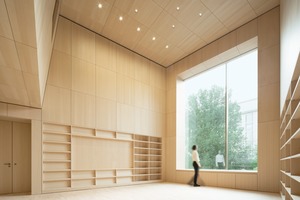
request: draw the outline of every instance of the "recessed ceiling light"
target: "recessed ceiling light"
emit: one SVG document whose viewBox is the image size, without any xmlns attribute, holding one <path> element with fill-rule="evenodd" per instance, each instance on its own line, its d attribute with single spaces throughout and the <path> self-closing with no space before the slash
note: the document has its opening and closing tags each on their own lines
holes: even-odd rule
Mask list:
<svg viewBox="0 0 300 200">
<path fill-rule="evenodd" d="M 137 13 L 138 13 L 138 9 L 135 9 L 134 12 Z"/>
<path fill-rule="evenodd" d="M 155 39 L 156 41 L 156 37 L 152 37 L 153 42 Z"/>
<path fill-rule="evenodd" d="M 98 5 L 98 8 L 102 8 L 103 6 L 100 2 Z"/>
<path fill-rule="evenodd" d="M 167 45 L 164 47 L 168 49 L 169 47 L 169 45 Z"/>
<path fill-rule="evenodd" d="M 141 29 L 140 27 L 137 27 L 137 30 L 138 32 L 142 30 Z"/>
<path fill-rule="evenodd" d="M 200 11 L 199 16 L 202 16 L 202 13 Z"/>
<path fill-rule="evenodd" d="M 178 7 L 177 5 L 176 10 L 179 11 L 180 9 L 179 5 Z"/>
<path fill-rule="evenodd" d="M 172 28 L 175 28 L 175 25 L 173 23 Z"/>
<path fill-rule="evenodd" d="M 123 16 L 119 16 L 119 21 L 123 21 Z"/>
</svg>

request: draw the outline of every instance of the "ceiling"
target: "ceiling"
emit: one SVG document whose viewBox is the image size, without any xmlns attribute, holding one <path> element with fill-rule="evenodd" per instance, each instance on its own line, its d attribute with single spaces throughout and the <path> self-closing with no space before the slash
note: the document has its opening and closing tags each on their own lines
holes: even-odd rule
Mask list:
<svg viewBox="0 0 300 200">
<path fill-rule="evenodd" d="M 204 46 L 273 8 L 279 5 L 279 0 L 84 0 L 61 0 L 60 16 L 61 15 L 107 38 L 165 67 L 167 67 Z M 124 17 L 122 21 L 118 20 L 120 16 Z M 100 2 L 101 6 L 98 6 Z"/>
</svg>

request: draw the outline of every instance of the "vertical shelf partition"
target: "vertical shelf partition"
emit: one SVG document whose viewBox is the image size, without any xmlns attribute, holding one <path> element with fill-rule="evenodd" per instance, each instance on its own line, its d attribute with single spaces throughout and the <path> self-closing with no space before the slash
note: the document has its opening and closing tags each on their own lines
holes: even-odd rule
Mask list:
<svg viewBox="0 0 300 200">
<path fill-rule="evenodd" d="M 158 137 L 147 136 L 135 134 L 110 131 L 79 127 L 67 125 L 62 125 L 43 122 L 43 193 L 57 192 L 75 190 L 124 185 L 145 183 L 161 181 L 162 177 L 161 173 L 162 169 L 162 139 Z M 74 145 L 87 140 L 95 142 L 100 141 L 108 141 L 109 145 L 115 142 L 127 143 L 130 150 L 132 158 L 127 158 L 133 161 L 129 168 L 109 168 L 95 169 L 75 167 L 72 158 L 76 160 L 77 156 L 74 150 Z M 108 146 L 108 151 L 110 147 Z"/>
<path fill-rule="evenodd" d="M 281 192 L 281 196 L 283 200 L 300 200 L 300 82 L 299 71 L 300 67 L 298 63 L 294 72 L 293 78 L 291 82 L 284 106 L 281 114 L 280 139 L 280 166 L 281 170 L 280 172 Z"/>
</svg>

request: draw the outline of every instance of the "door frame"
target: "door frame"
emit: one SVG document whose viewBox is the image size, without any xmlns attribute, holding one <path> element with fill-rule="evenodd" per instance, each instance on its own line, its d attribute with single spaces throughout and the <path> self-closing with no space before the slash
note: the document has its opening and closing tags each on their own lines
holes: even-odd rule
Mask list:
<svg viewBox="0 0 300 200">
<path fill-rule="evenodd" d="M 31 194 L 42 194 L 42 121 L 41 123 L 42 115 L 42 110 L 37 108 L 33 108 L 16 105 L 4 103 L 0 102 L 0 120 L 12 121 L 23 122 L 31 124 Z"/>
</svg>

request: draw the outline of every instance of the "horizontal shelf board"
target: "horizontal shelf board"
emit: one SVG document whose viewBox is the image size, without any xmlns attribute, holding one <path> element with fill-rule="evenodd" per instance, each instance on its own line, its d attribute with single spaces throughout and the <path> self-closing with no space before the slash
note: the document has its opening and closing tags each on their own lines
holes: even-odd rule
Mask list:
<svg viewBox="0 0 300 200">
<path fill-rule="evenodd" d="M 133 154 L 136 156 L 142 156 L 149 157 L 151 155 L 147 154 Z"/>
<path fill-rule="evenodd" d="M 43 160 L 44 163 L 71 163 L 71 160 Z"/>
<path fill-rule="evenodd" d="M 59 141 L 54 141 L 46 140 L 44 141 L 43 142 L 43 143 L 47 143 L 56 144 L 71 144 L 71 142 Z"/>
<path fill-rule="evenodd" d="M 293 200 L 300 200 L 300 196 L 297 196 L 292 194 L 291 196 Z"/>
<path fill-rule="evenodd" d="M 162 157 L 162 155 L 153 154 L 149 154 L 150 157 Z"/>
<path fill-rule="evenodd" d="M 54 169 L 52 170 L 43 170 L 43 173 L 47 173 L 58 172 L 71 172 L 71 169 Z"/>
<path fill-rule="evenodd" d="M 292 100 L 296 100 L 300 99 L 300 78 L 298 78 L 298 79 L 293 92 L 291 96 L 291 98 Z"/>
<path fill-rule="evenodd" d="M 132 176 L 136 177 L 143 176 L 144 177 L 145 176 L 149 176 L 149 174 L 135 174 Z"/>
<path fill-rule="evenodd" d="M 147 150 L 150 148 L 144 147 L 136 147 L 135 145 L 134 149 L 138 149 Z"/>
<path fill-rule="evenodd" d="M 155 150 L 162 151 L 162 149 L 160 148 L 155 148 L 151 147 L 153 148 L 149 148 L 149 150 Z"/>
<path fill-rule="evenodd" d="M 159 142 L 153 142 L 151 141 L 148 143 L 153 144 L 157 144 L 161 145 L 163 143 Z"/>
<path fill-rule="evenodd" d="M 43 153 L 68 153 L 68 154 L 72 152 L 70 151 L 43 151 Z"/>
<path fill-rule="evenodd" d="M 150 141 L 142 140 L 138 140 L 134 139 L 133 141 L 139 143 L 143 143 L 148 144 L 149 142 Z"/>
<path fill-rule="evenodd" d="M 70 178 L 59 178 L 61 179 L 57 178 L 59 179 L 44 179 L 43 182 L 58 182 L 69 181 L 72 179 Z"/>
<path fill-rule="evenodd" d="M 299 119 L 300 117 L 300 102 L 299 102 L 295 109 L 295 110 L 292 116 L 291 115 L 291 119 Z"/>
<path fill-rule="evenodd" d="M 115 179 L 117 177 L 115 176 L 109 176 L 105 177 L 95 177 L 95 179 Z"/>
<path fill-rule="evenodd" d="M 96 178 L 94 177 L 79 177 L 77 178 L 71 178 L 72 181 L 81 180 L 93 180 Z"/>
<path fill-rule="evenodd" d="M 299 128 L 294 132 L 296 133 L 293 133 L 291 137 L 286 141 L 284 145 L 282 145 L 282 148 L 281 146 L 280 150 L 284 148 L 286 145 L 290 143 L 292 139 L 299 139 L 300 137 L 300 128 Z"/>
<path fill-rule="evenodd" d="M 289 176 L 300 184 L 300 174 L 299 176 L 293 175 Z"/>
<path fill-rule="evenodd" d="M 132 142 L 134 140 L 128 139 L 112 138 L 107 137 L 93 136 L 86 135 L 76 134 L 71 134 L 72 137 L 80 137 L 91 138 L 96 139 L 109 140 L 124 141 Z"/>
<path fill-rule="evenodd" d="M 45 134 L 49 134 L 62 135 L 71 135 L 71 133 L 69 132 L 62 132 L 47 130 L 43 130 L 44 135 Z"/>
<path fill-rule="evenodd" d="M 44 188 L 42 191 L 42 193 L 54 193 L 67 191 L 71 191 L 71 187 L 66 187 L 62 188 L 50 188 L 52 189 L 48 188 L 50 189 Z"/>
<path fill-rule="evenodd" d="M 282 133 L 280 137 L 281 140 L 283 136 L 284 136 L 285 132 L 291 128 L 291 119 L 290 119 L 287 124 Z"/>
</svg>

